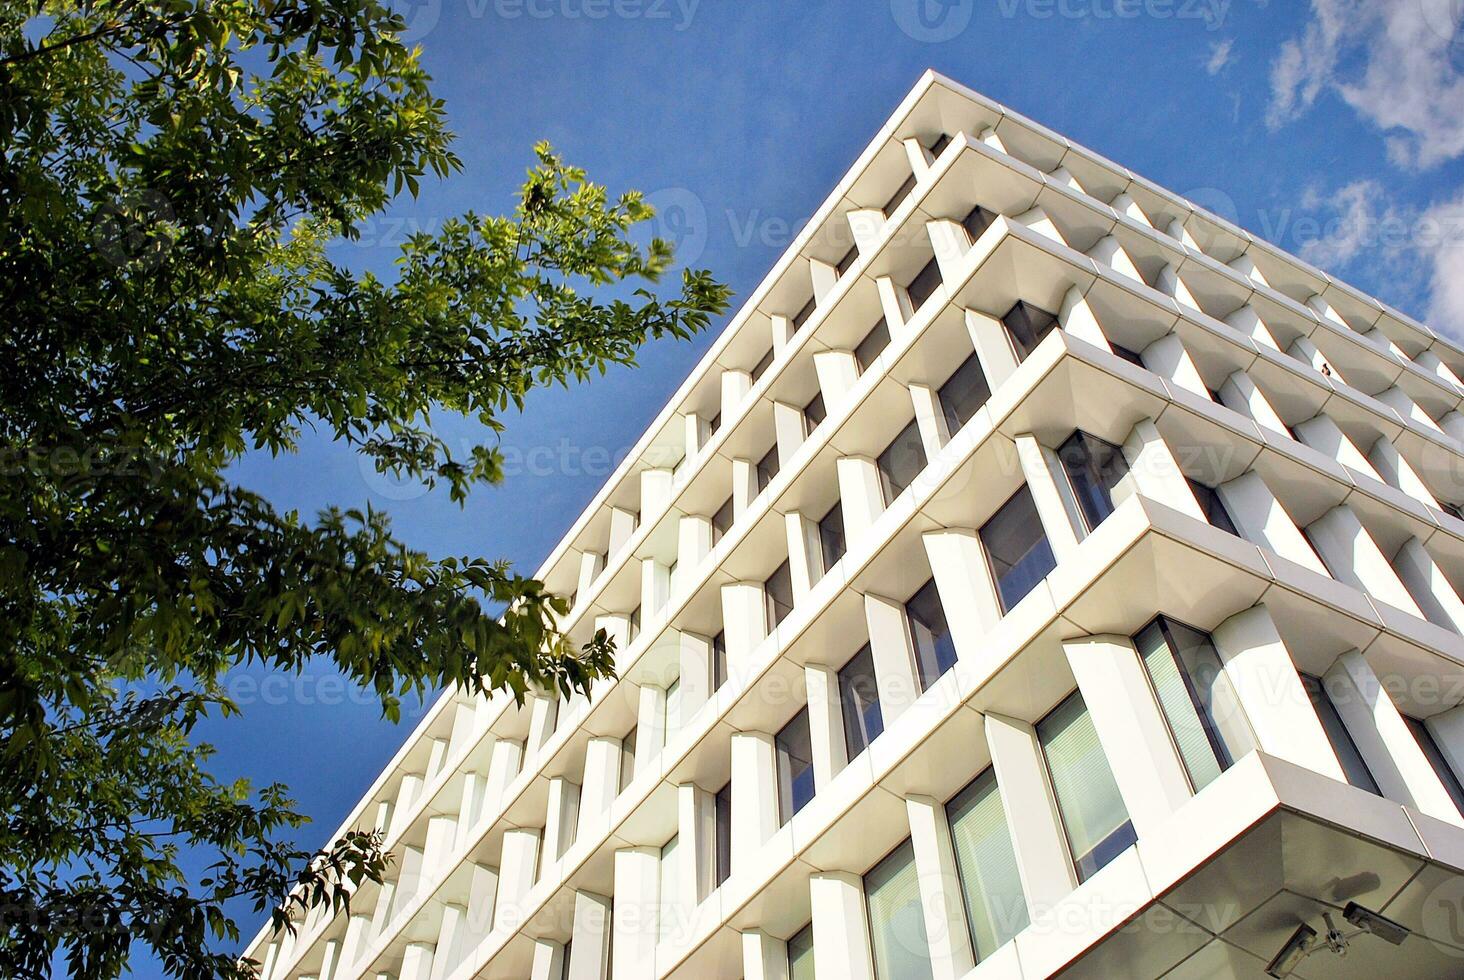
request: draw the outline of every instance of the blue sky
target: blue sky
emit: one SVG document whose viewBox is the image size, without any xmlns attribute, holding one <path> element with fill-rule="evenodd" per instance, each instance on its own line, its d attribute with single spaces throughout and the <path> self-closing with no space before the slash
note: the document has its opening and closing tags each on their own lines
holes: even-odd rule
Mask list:
<svg viewBox="0 0 1464 980">
<path fill-rule="evenodd" d="M 337 249 L 342 260 L 387 274 L 403 237 L 466 210 L 505 211 L 540 138 L 614 190 L 639 188 L 665 207 L 658 228 L 684 245 L 684 255 L 747 295 L 926 67 L 935 68 L 1238 222 L 1455 336 L 1464 335 L 1464 46 L 1456 0 L 872 0 L 845 3 L 736 0 L 400 0 L 449 111 L 465 170 L 364 227 L 362 240 Z M 480 489 L 461 510 L 445 496 L 380 480 L 342 448 L 307 439 L 294 458 L 245 460 L 238 480 L 307 515 L 328 504 L 386 508 L 404 540 L 437 555 L 473 554 L 511 559 L 526 573 L 535 569 L 711 342 L 711 332 L 690 343 L 660 343 L 643 351 L 642 364 L 574 389 L 536 394 L 503 436 L 511 475 L 501 487 Z M 219 774 L 287 783 L 315 822 L 300 833 L 303 844 L 321 845 L 410 731 L 413 712 L 397 727 L 327 674 L 298 678 L 236 678 L 245 718 L 209 726 Z M 482 433 L 445 419 L 441 432 L 462 446 Z M 239 908 L 247 934 L 256 920 Z"/>
</svg>

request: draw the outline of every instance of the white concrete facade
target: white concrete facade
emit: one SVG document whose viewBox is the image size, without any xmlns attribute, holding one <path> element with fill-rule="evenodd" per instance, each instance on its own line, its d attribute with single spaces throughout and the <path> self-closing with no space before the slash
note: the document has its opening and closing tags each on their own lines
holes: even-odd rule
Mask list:
<svg viewBox="0 0 1464 980">
<path fill-rule="evenodd" d="M 1464 974 L 1464 939 L 1438 907 L 1464 902 L 1464 829 L 1452 766 L 1464 765 L 1464 385 L 1464 350 L 1417 323 L 1120 167 L 932 72 L 917 85 L 539 571 L 550 589 L 576 598 L 563 627 L 576 643 L 603 627 L 618 637 L 617 678 L 568 703 L 447 694 L 418 728 L 345 825 L 381 829 L 396 859 L 386 885 L 363 885 L 348 914 L 311 916 L 293 938 L 262 933 L 249 948 L 268 980 L 626 980 L 774 978 L 1257 977 L 1293 929 L 1353 900 L 1413 930 L 1401 948 L 1361 936 L 1346 959 L 1313 959 L 1299 976 L 1415 978 Z M 772 446 L 779 472 L 760 489 L 756 468 Z M 880 351 L 864 342 L 881 317 L 890 339 Z M 815 424 L 802 409 L 819 395 L 827 415 Z"/>
</svg>

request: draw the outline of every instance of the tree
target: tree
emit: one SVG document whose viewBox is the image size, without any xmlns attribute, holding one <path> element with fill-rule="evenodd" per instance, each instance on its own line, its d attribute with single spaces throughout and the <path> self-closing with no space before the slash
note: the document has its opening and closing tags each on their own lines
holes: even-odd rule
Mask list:
<svg viewBox="0 0 1464 980">
<path fill-rule="evenodd" d="M 244 895 L 284 924 L 292 906 L 345 902 L 352 886 L 385 870 L 379 838 L 355 833 L 314 855 L 280 845 L 280 835 L 303 820 L 282 788 L 220 783 L 206 771 L 210 748 L 190 738 L 201 716 L 234 711 L 220 684 L 225 671 L 249 662 L 288 672 L 325 660 L 373 692 L 393 717 L 401 694 L 455 684 L 478 690 L 582 689 L 612 669 L 612 646 L 602 634 L 577 651 L 555 627 L 566 603 L 501 563 L 473 557 L 437 560 L 398 542 L 382 513 L 328 510 L 306 521 L 229 482 L 227 467 L 247 451 L 294 452 L 303 425 L 322 429 L 389 471 L 447 485 L 454 499 L 501 478 L 501 456 L 489 445 L 457 457 L 430 430 L 432 412 L 460 412 L 496 430 L 534 387 L 576 382 L 633 359 L 647 339 L 688 337 L 725 309 L 728 291 L 705 272 L 685 272 L 679 294 L 662 300 L 642 287 L 606 296 L 618 282 L 655 281 L 671 262 L 667 244 L 633 245 L 629 231 L 652 212 L 637 193 L 613 198 L 542 144 L 510 216 L 466 215 L 405 243 L 392 281 L 333 264 L 326 247 L 427 177 L 444 178 L 461 167 L 418 55 L 396 39 L 405 24 L 377 0 L 102 0 L 0 5 L 0 294 L 7 323 L 0 339 L 0 862 L 0 976 L 46 975 L 59 954 L 75 976 L 117 976 L 141 943 L 176 977 L 249 976 L 225 950 L 239 935 L 223 904 Z M 204 849 L 217 859 L 204 880 L 185 880 L 177 863 L 182 848 Z"/>
</svg>

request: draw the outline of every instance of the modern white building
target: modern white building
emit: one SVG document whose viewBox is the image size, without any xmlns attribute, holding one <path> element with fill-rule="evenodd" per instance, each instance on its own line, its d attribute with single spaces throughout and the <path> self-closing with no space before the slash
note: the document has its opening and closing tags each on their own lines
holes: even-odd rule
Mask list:
<svg viewBox="0 0 1464 980">
<path fill-rule="evenodd" d="M 1006 108 L 932 72 L 921 79 L 541 568 L 549 588 L 576 598 L 564 627 L 577 644 L 602 627 L 617 636 L 619 677 L 581 700 L 443 697 L 344 825 L 383 830 L 396 860 L 386 885 L 362 887 L 348 916 L 313 915 L 293 937 L 262 933 L 250 948 L 269 980 L 684 980 L 937 980 L 1046 977 L 1259 978 L 1268 967 L 1303 978 L 1464 977 L 1464 519 L 1464 350 L 1413 320 Z M 1326 947 L 1328 925 L 1348 939 L 1345 958 Z"/>
</svg>

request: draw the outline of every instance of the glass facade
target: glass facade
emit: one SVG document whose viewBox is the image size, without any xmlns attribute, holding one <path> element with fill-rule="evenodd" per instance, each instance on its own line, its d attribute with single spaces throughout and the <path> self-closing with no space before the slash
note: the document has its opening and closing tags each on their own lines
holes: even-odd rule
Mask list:
<svg viewBox="0 0 1464 980">
<path fill-rule="evenodd" d="M 1424 721 L 1405 714 L 1404 718 L 1410 730 L 1453 801 L 1457 809 L 1464 815 L 1464 787 L 1440 748 L 1436 740 Z"/>
<path fill-rule="evenodd" d="M 945 805 L 974 949 L 978 960 L 986 959 L 1029 923 L 1029 915 L 1005 813 L 993 769 L 989 768 Z"/>
<path fill-rule="evenodd" d="M 1241 535 L 1224 505 L 1217 490 L 1193 480 L 1186 480 L 1208 522 L 1213 526 L 1238 537 Z"/>
<path fill-rule="evenodd" d="M 682 884 L 684 877 L 679 866 L 680 862 L 679 836 L 674 836 L 661 848 L 659 895 L 659 940 L 664 941 L 674 933 L 678 926 L 678 913 L 684 898 Z"/>
<path fill-rule="evenodd" d="M 935 582 L 933 578 L 911 597 L 905 606 L 922 690 L 927 688 L 956 663 L 956 652 Z"/>
<path fill-rule="evenodd" d="M 714 547 L 732 526 L 734 518 L 734 499 L 730 495 L 714 514 L 711 519 L 712 532 L 711 537 L 711 542 Z"/>
<path fill-rule="evenodd" d="M 842 508 L 841 503 L 835 503 L 819 522 L 819 539 L 824 572 L 828 573 L 846 553 L 847 547 Z"/>
<path fill-rule="evenodd" d="M 752 369 L 750 373 L 753 384 L 756 384 L 773 362 L 774 356 L 773 348 L 769 348 L 766 352 Z"/>
<path fill-rule="evenodd" d="M 838 677 L 847 755 L 850 760 L 856 758 L 883 730 L 883 720 L 871 647 L 867 644 L 838 671 Z"/>
<path fill-rule="evenodd" d="M 892 441 L 876 460 L 886 506 L 892 503 L 923 471 L 927 463 L 923 441 L 917 423 L 912 420 Z"/>
<path fill-rule="evenodd" d="M 785 824 L 812 799 L 816 789 L 814 769 L 812 763 L 811 732 L 806 706 L 786 724 L 775 737 L 779 790 L 780 821 Z"/>
<path fill-rule="evenodd" d="M 930 980 L 932 974 L 928 942 L 912 843 L 908 839 L 866 874 L 864 880 L 876 977 L 880 980 Z"/>
<path fill-rule="evenodd" d="M 805 435 L 811 434 L 816 427 L 825 419 L 827 415 L 822 393 L 821 392 L 813 397 L 802 409 L 804 424 Z"/>
<path fill-rule="evenodd" d="M 815 980 L 814 959 L 815 955 L 812 925 L 811 923 L 787 941 L 790 980 Z"/>
<path fill-rule="evenodd" d="M 891 215 L 909 195 L 917 185 L 916 178 L 912 173 L 896 190 L 886 202 L 881 209 L 887 217 Z"/>
<path fill-rule="evenodd" d="M 1136 841 L 1135 833 L 1088 711 L 1080 695 L 1075 692 L 1040 722 L 1036 727 L 1079 881 L 1085 881 Z"/>
<path fill-rule="evenodd" d="M 1062 465 L 1089 532 L 1097 528 L 1114 510 L 1113 492 L 1116 486 L 1128 473 L 1128 467 L 1121 448 L 1080 430 L 1075 432 L 1056 452 Z"/>
<path fill-rule="evenodd" d="M 1025 360 L 1047 335 L 1058 326 L 1056 316 L 1020 301 L 1002 319 L 1019 360 Z"/>
<path fill-rule="evenodd" d="M 760 494 L 770 484 L 780 471 L 780 460 L 778 452 L 778 447 L 775 442 L 757 464 L 756 469 L 757 490 Z"/>
<path fill-rule="evenodd" d="M 891 339 L 886 320 L 882 316 L 855 348 L 855 357 L 861 373 L 867 370 L 889 344 Z"/>
<path fill-rule="evenodd" d="M 912 306 L 916 310 L 921 309 L 934 293 L 941 283 L 941 278 L 938 264 L 933 257 L 916 275 L 908 285 L 907 290 Z"/>
<path fill-rule="evenodd" d="M 962 226 L 968 233 L 972 242 L 976 242 L 990 225 L 996 220 L 996 214 L 978 205 L 971 210 L 961 222 Z"/>
<path fill-rule="evenodd" d="M 780 624 L 793 609 L 794 601 L 789 563 L 785 560 L 764 583 L 765 590 L 767 623 L 770 630 Z"/>
<path fill-rule="evenodd" d="M 1029 489 L 1024 486 L 998 510 L 979 532 L 1003 612 L 1008 611 L 1049 574 L 1055 566 L 1055 558 L 1048 543 Z"/>
<path fill-rule="evenodd" d="M 1302 683 L 1349 783 L 1376 795 L 1382 795 L 1378 786 L 1365 761 L 1358 750 L 1321 679 L 1313 675 L 1300 673 Z"/>
<path fill-rule="evenodd" d="M 987 401 L 991 394 L 988 382 L 977 355 L 972 353 L 956 370 L 939 390 L 937 396 L 950 433 L 954 435 L 974 416 Z"/>
<path fill-rule="evenodd" d="M 714 803 L 715 840 L 714 845 L 714 887 L 720 887 L 731 874 L 731 827 L 732 819 L 731 796 L 732 789 L 730 781 L 715 795 Z"/>
</svg>

